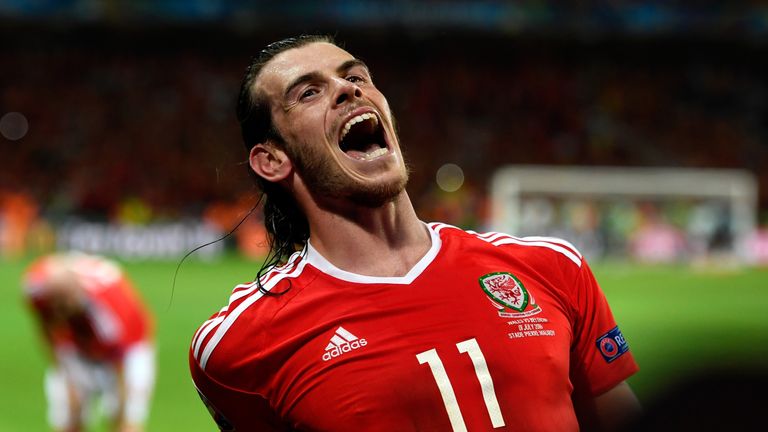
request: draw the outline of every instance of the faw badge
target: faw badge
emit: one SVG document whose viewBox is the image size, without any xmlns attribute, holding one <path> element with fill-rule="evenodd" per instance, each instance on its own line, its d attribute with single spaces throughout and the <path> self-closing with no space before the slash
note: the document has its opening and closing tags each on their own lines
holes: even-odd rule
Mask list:
<svg viewBox="0 0 768 432">
<path fill-rule="evenodd" d="M 537 305 L 532 297 L 519 279 L 510 273 L 504 272 L 496 272 L 484 275 L 479 278 L 480 285 L 498 310 L 500 316 L 507 318 L 517 318 L 530 316 L 541 312 L 541 308 Z"/>
</svg>

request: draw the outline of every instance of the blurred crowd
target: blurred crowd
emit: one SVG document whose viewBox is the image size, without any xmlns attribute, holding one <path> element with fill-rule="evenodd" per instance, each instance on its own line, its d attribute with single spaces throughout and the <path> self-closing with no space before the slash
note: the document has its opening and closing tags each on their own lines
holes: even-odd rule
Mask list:
<svg viewBox="0 0 768 432">
<path fill-rule="evenodd" d="M 375 81 L 389 99 L 412 169 L 411 194 L 424 220 L 441 220 L 470 228 L 481 228 L 488 223 L 488 180 L 497 167 L 510 164 L 712 167 L 745 168 L 759 177 L 761 212 L 768 211 L 768 81 L 763 62 L 753 60 L 756 48 L 741 44 L 709 44 L 678 40 L 649 42 L 634 40 L 594 43 L 579 41 L 516 39 L 497 36 L 438 35 L 430 38 L 374 36 L 348 38 L 337 36 L 372 67 Z M 74 215 L 90 220 L 141 224 L 156 221 L 206 217 L 225 231 L 256 202 L 256 192 L 244 166 L 245 155 L 234 114 L 234 101 L 243 71 L 250 58 L 266 41 L 223 33 L 199 46 L 193 34 L 168 39 L 164 33 L 137 36 L 103 31 L 63 40 L 56 35 L 27 35 L 29 40 L 0 47 L 0 114 L 21 113 L 29 126 L 22 138 L 1 136 L 3 168 L 0 172 L 0 210 L 3 218 L 60 220 Z M 435 172 L 447 162 L 459 165 L 466 179 L 459 190 L 447 193 L 435 184 Z"/>
<path fill-rule="evenodd" d="M 203 58 L 187 52 L 137 52 L 93 51 L 63 47 L 3 55 L 1 59 L 3 72 L 2 106 L 4 110 L 20 112 L 28 119 L 29 130 L 25 137 L 13 142 L 4 141 L 4 167 L 0 183 L 12 190 L 24 190 L 40 203 L 45 213 L 54 216 L 75 213 L 88 217 L 105 219 L 136 218 L 139 223 L 151 218 L 173 218 L 200 212 L 204 203 L 231 195 L 236 177 L 231 173 L 245 171 L 232 156 L 243 157 L 238 141 L 238 132 L 232 113 L 232 96 L 236 92 L 238 64 L 223 65 L 212 57 Z"/>
</svg>

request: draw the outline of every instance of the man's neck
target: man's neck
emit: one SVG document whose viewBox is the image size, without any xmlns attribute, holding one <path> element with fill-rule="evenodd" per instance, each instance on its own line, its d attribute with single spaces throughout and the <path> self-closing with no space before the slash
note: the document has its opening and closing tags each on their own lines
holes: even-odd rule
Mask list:
<svg viewBox="0 0 768 432">
<path fill-rule="evenodd" d="M 406 193 L 402 192 L 396 199 L 378 208 L 367 208 L 357 207 L 341 214 L 316 208 L 309 216 L 311 245 L 326 259 L 338 268 L 353 273 L 370 276 L 392 277 L 405 275 L 427 252 L 431 245 L 431 239 L 426 227 L 418 218 Z"/>
</svg>

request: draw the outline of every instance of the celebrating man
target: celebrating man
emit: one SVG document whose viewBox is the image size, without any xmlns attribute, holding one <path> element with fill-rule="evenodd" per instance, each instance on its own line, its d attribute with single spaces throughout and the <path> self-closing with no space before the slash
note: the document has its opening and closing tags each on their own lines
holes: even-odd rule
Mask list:
<svg viewBox="0 0 768 432">
<path fill-rule="evenodd" d="M 572 244 L 553 238 L 518 238 L 500 233 L 480 234 L 439 223 L 423 223 L 418 217 L 405 190 L 408 173 L 387 100 L 375 86 L 367 65 L 325 37 L 304 36 L 275 42 L 260 52 L 246 72 L 237 111 L 250 164 L 265 195 L 265 223 L 271 239 L 271 254 L 256 281 L 235 287 L 228 304 L 202 325 L 193 337 L 190 353 L 191 372 L 198 392 L 222 430 L 434 431 L 526 430 L 559 431 L 615 428 L 638 411 L 637 399 L 624 380 L 638 369 L 588 265 Z"/>
</svg>

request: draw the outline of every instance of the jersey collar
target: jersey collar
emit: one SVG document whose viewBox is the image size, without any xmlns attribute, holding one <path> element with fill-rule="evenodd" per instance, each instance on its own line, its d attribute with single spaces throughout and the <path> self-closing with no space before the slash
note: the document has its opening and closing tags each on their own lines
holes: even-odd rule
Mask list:
<svg viewBox="0 0 768 432">
<path fill-rule="evenodd" d="M 346 271 L 339 268 L 334 265 L 324 257 L 312 246 L 311 241 L 307 242 L 307 251 L 305 261 L 325 274 L 344 281 L 366 284 L 399 284 L 403 285 L 412 283 L 429 265 L 434 259 L 440 250 L 442 243 L 439 234 L 432 229 L 429 225 L 425 224 L 430 235 L 431 241 L 431 247 L 421 259 L 410 269 L 406 275 L 397 277 L 367 276 Z"/>
</svg>

